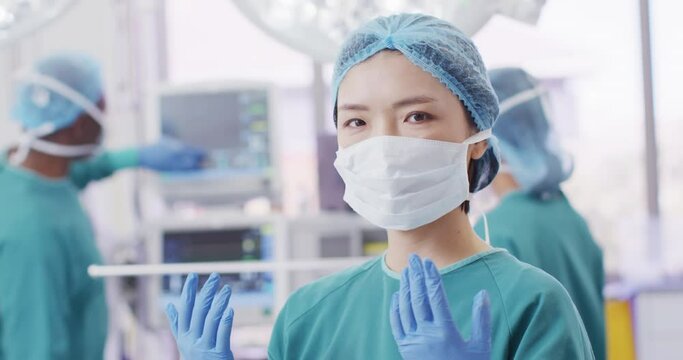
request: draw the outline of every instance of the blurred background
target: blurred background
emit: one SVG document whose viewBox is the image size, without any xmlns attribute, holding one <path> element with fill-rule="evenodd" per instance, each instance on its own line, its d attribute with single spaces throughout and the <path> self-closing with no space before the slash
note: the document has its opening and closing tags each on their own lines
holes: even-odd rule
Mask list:
<svg viewBox="0 0 683 360">
<path fill-rule="evenodd" d="M 387 235 L 352 213 L 342 201 L 343 185 L 332 165 L 337 148 L 329 90 L 335 49 L 350 29 L 375 16 L 402 11 L 422 11 L 450 20 L 472 35 L 488 67 L 517 66 L 526 69 L 547 89 L 553 127 L 574 161 L 575 171 L 562 188 L 588 223 L 605 256 L 609 351 L 611 359 L 672 359 L 683 352 L 683 314 L 678 310 L 683 301 L 683 147 L 678 136 L 683 133 L 683 105 L 677 88 L 683 81 L 683 25 L 679 19 L 683 4 L 665 0 L 529 0 L 540 13 L 504 14 L 484 2 L 454 1 L 141 0 L 0 0 L 0 148 L 12 147 L 21 132 L 9 113 L 13 92 L 12 74 L 41 57 L 62 49 L 89 52 L 102 63 L 107 89 L 107 147 L 119 148 L 148 143 L 167 135 L 208 149 L 210 162 L 200 173 L 156 175 L 129 171 L 88 187 L 82 198 L 96 227 L 98 244 L 108 266 L 91 267 L 91 275 L 106 277 L 111 322 L 106 359 L 170 359 L 177 355 L 162 309 L 177 297 L 186 271 L 221 271 L 235 288 L 236 328 L 233 341 L 238 358 L 264 358 L 272 323 L 288 294 L 308 282 L 383 252 Z M 119 267 L 128 264 L 187 264 L 187 268 L 174 268 L 162 275 L 152 267 Z M 474 206 L 484 211 L 495 205 L 494 197 L 485 190 L 475 198 Z"/>
</svg>

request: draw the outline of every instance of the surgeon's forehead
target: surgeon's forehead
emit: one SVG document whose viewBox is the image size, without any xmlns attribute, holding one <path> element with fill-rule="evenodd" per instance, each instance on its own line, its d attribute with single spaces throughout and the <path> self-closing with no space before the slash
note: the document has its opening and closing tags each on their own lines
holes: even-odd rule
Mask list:
<svg viewBox="0 0 683 360">
<path fill-rule="evenodd" d="M 399 99 L 420 96 L 433 98 L 454 97 L 450 90 L 433 76 L 413 63 L 399 51 L 392 50 L 379 52 L 368 59 L 356 65 L 349 70 L 340 84 L 337 103 L 341 107 L 348 104 L 385 103 L 392 103 Z"/>
</svg>

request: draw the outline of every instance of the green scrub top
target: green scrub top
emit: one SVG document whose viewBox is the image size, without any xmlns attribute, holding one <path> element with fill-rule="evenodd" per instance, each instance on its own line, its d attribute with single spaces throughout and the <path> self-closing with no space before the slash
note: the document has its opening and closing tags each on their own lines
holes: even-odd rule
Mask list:
<svg viewBox="0 0 683 360">
<path fill-rule="evenodd" d="M 554 279 L 542 271 L 519 261 L 504 250 L 494 249 L 468 258 L 440 270 L 448 297 L 452 313 L 458 328 L 466 339 L 470 337 L 473 298 L 482 288 L 489 292 L 492 314 L 492 359 L 593 359 L 590 343 L 578 314 L 566 290 Z M 401 359 L 390 328 L 390 305 L 392 294 L 399 289 L 400 276 L 386 267 L 383 256 L 361 266 L 324 278 L 300 289 L 291 296 L 278 316 L 268 350 L 270 360 L 298 359 Z"/>
<path fill-rule="evenodd" d="M 504 248 L 520 260 L 543 270 L 554 277 L 565 287 L 575 303 L 584 323 L 597 360 L 606 360 L 606 339 L 602 290 L 604 283 L 604 276 L 602 252 L 593 239 L 585 221 L 573 208 L 562 192 L 552 198 L 541 200 L 531 195 L 516 191 L 503 197 L 499 205 L 487 215 L 491 245 L 495 247 Z M 483 237 L 484 229 L 481 221 L 474 227 L 478 234 Z"/>
<path fill-rule="evenodd" d="M 86 270 L 89 265 L 101 263 L 101 257 L 95 243 L 92 227 L 79 201 L 79 191 L 91 181 L 103 178 L 122 168 L 137 165 L 137 154 L 134 150 L 105 154 L 89 160 L 72 164 L 70 178 L 52 180 L 27 170 L 9 165 L 4 158 L 0 159 L 0 360 L 55 360 L 102 359 L 107 329 L 107 314 L 103 281 L 89 277 Z"/>
</svg>

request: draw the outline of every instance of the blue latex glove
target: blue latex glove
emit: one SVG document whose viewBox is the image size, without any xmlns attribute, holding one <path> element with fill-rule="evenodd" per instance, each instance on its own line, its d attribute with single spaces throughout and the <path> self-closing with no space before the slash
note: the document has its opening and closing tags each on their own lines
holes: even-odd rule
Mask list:
<svg viewBox="0 0 683 360">
<path fill-rule="evenodd" d="M 170 139 L 164 139 L 155 144 L 142 147 L 139 151 L 139 160 L 140 166 L 158 171 L 171 172 L 197 170 L 201 168 L 203 162 L 206 157 L 206 152 L 201 149 L 186 145 L 176 140 Z"/>
<path fill-rule="evenodd" d="M 220 281 L 220 276 L 213 272 L 197 296 L 198 275 L 193 273 L 188 276 L 182 291 L 180 308 L 178 312 L 173 304 L 168 304 L 166 311 L 173 335 L 183 359 L 188 360 L 234 360 L 230 345 L 230 341 L 234 312 L 228 305 L 231 293 L 230 287 L 226 284 L 216 296 Z"/>
<path fill-rule="evenodd" d="M 471 339 L 466 342 L 461 336 L 452 317 L 440 274 L 433 262 L 427 259 L 423 264 L 419 257 L 414 254 L 410 256 L 408 268 L 403 271 L 399 291 L 393 294 L 390 315 L 392 333 L 404 360 L 423 360 L 427 355 L 429 359 L 470 360 L 489 360 L 491 353 L 491 327 L 489 299 L 486 290 L 480 291 L 474 298 L 472 321 L 473 327 Z"/>
</svg>

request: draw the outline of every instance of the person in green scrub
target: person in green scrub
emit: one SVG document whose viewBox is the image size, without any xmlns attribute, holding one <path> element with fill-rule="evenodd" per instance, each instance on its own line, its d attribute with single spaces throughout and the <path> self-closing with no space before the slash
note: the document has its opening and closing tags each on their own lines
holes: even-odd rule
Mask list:
<svg viewBox="0 0 683 360">
<path fill-rule="evenodd" d="M 602 251 L 594 240 L 585 220 L 573 207 L 559 185 L 571 175 L 572 166 L 553 138 L 547 113 L 542 100 L 543 93 L 536 80 L 520 68 L 503 68 L 490 71 L 489 76 L 501 104 L 501 113 L 493 130 L 500 144 L 504 170 L 500 172 L 492 182 L 492 189 L 500 199 L 499 204 L 487 216 L 492 246 L 506 249 L 521 261 L 534 265 L 556 278 L 567 289 L 578 309 L 590 338 L 596 358 L 602 360 L 606 358 L 606 340 L 603 297 L 604 276 Z M 485 232 L 483 220 L 474 227 L 480 235 Z"/>
<path fill-rule="evenodd" d="M 278 315 L 267 352 L 270 360 L 306 359 L 594 359 L 591 345 L 577 310 L 563 286 L 550 275 L 513 257 L 505 250 L 493 248 L 477 236 L 468 220 L 470 194 L 488 186 L 499 168 L 496 141 L 487 141 L 498 114 L 498 103 L 479 53 L 469 38 L 446 21 L 415 13 L 376 18 L 350 35 L 339 53 L 332 84 L 335 122 L 337 126 L 339 148 L 335 165 L 346 185 L 344 200 L 360 215 L 388 232 L 388 249 L 385 254 L 362 265 L 315 281 L 294 292 Z M 218 291 L 219 277 L 214 274 L 198 293 L 195 273 L 188 277 L 179 304 L 167 306 L 169 322 L 181 354 L 187 359 L 233 359 L 229 337 L 235 312 L 229 305 L 230 287 Z"/>
<path fill-rule="evenodd" d="M 93 181 L 105 178 L 122 169 L 136 167 L 167 171 L 197 169 L 201 164 L 203 152 L 172 141 L 166 141 L 136 149 L 108 152 L 90 157 L 99 147 L 104 123 L 104 96 L 99 66 L 95 60 L 83 54 L 61 53 L 39 60 L 31 70 L 20 75 L 12 116 L 24 127 L 24 133 L 17 146 L 0 157 L 0 360 L 15 360 L 102 359 L 107 329 L 107 314 L 103 282 L 89 277 L 86 270 L 89 265 L 102 263 L 102 259 L 96 246 L 92 226 L 79 200 L 79 191 Z"/>
</svg>

